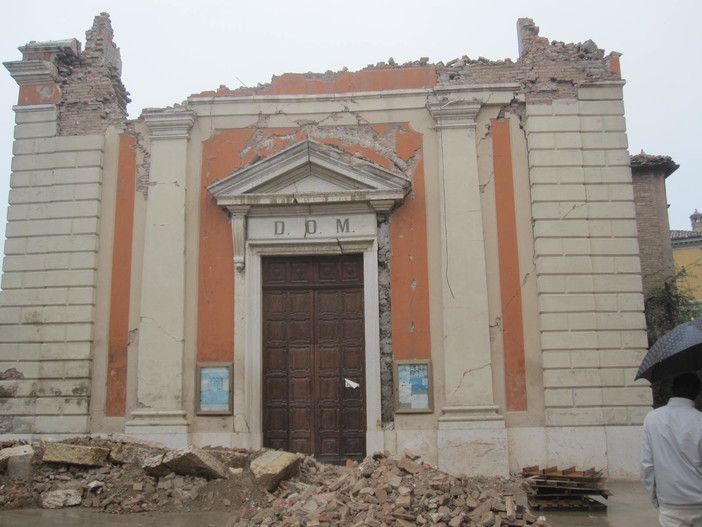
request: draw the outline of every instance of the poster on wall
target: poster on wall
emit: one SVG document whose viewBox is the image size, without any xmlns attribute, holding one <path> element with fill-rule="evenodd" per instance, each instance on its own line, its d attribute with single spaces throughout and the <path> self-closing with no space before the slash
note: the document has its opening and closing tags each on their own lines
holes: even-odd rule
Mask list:
<svg viewBox="0 0 702 527">
<path fill-rule="evenodd" d="M 431 377 L 431 360 L 396 360 L 394 364 L 395 399 L 395 413 L 428 413 L 433 411 L 433 403 Z"/>
<path fill-rule="evenodd" d="M 197 413 L 201 415 L 227 415 L 232 413 L 232 387 L 231 364 L 227 363 L 199 363 L 197 366 L 197 388 L 196 393 L 198 397 Z"/>
</svg>

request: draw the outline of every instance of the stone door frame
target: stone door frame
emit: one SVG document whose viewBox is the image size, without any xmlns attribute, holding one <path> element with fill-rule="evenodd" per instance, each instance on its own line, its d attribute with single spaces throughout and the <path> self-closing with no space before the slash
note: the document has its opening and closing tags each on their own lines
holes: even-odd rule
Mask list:
<svg viewBox="0 0 702 527">
<path fill-rule="evenodd" d="M 246 313 L 243 328 L 237 324 L 235 332 L 235 354 L 243 352 L 244 369 L 243 374 L 244 389 L 241 395 L 245 401 L 241 409 L 247 428 L 249 443 L 252 448 L 261 448 L 263 435 L 262 408 L 262 284 L 261 261 L 264 256 L 323 255 L 333 255 L 345 253 L 361 253 L 363 257 L 364 279 L 364 310 L 366 398 L 366 452 L 383 450 L 383 438 L 381 421 L 380 345 L 379 332 L 378 277 L 377 259 L 378 247 L 375 236 L 357 239 L 335 240 L 309 242 L 301 241 L 281 244 L 263 241 L 247 241 L 246 273 L 236 273 L 240 281 L 245 293 L 235 297 L 235 313 Z"/>
<path fill-rule="evenodd" d="M 262 416 L 262 291 L 261 260 L 263 256 L 324 255 L 359 253 L 363 254 L 366 393 L 366 451 L 384 450 L 381 409 L 378 254 L 378 220 L 386 221 L 387 214 L 402 203 L 411 188 L 411 181 L 402 175 L 356 157 L 340 148 L 305 139 L 206 187 L 219 206 L 227 209 L 230 215 L 234 253 L 235 298 L 234 367 L 234 436 L 237 444 L 251 448 L 261 448 L 263 435 Z M 324 217 L 348 215 L 359 221 L 357 231 L 343 221 L 325 232 L 308 232 L 307 221 L 314 220 L 323 223 Z M 298 227 L 281 238 L 275 230 L 260 231 L 260 218 L 297 223 Z M 299 222 L 300 218 L 305 222 L 301 231 Z"/>
</svg>

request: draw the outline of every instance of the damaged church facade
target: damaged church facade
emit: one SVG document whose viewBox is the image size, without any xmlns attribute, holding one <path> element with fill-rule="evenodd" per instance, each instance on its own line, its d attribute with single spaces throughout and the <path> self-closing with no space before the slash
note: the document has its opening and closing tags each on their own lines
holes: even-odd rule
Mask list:
<svg viewBox="0 0 702 527">
<path fill-rule="evenodd" d="M 126 119 L 127 93 L 120 79 L 120 60 L 107 14 L 101 14 L 87 34 L 85 49 L 76 40 L 32 42 L 20 48 L 22 59 L 4 64 L 19 85 L 0 317 L 0 432 L 2 437 L 53 437 L 120 432 L 182 446 L 187 444 L 277 448 L 312 453 L 325 462 L 358 459 L 375 451 L 412 449 L 448 472 L 503 474 L 536 464 L 607 468 L 611 477 L 635 476 L 640 425 L 652 402 L 648 386 L 632 380 L 646 346 L 639 252 L 617 53 L 607 55 L 593 44 L 549 43 L 528 18 L 518 21 L 520 55 L 518 61 L 456 60 L 446 63 L 379 64 L 357 72 L 281 75 L 259 88 L 205 92 L 191 96 L 180 106 L 145 110 L 137 120 Z"/>
</svg>

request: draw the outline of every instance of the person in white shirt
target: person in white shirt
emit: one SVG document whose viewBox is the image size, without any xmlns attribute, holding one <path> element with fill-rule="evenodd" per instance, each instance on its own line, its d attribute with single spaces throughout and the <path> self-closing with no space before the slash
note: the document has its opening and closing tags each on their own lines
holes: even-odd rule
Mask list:
<svg viewBox="0 0 702 527">
<path fill-rule="evenodd" d="M 653 504 L 658 508 L 660 525 L 664 527 L 702 527 L 702 413 L 695 408 L 695 401 L 700 395 L 701 382 L 694 373 L 686 373 L 675 377 L 672 387 L 672 396 L 666 405 L 650 412 L 645 418 L 641 443 L 641 460 L 640 469 L 642 482 Z"/>
</svg>

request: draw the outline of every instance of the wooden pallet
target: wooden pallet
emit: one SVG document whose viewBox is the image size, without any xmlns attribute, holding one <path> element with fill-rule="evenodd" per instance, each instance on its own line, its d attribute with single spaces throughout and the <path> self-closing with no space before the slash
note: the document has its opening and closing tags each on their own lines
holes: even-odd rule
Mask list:
<svg viewBox="0 0 702 527">
<path fill-rule="evenodd" d="M 539 510 L 563 511 L 572 510 L 576 510 L 580 511 L 584 510 L 595 511 L 608 509 L 606 504 L 587 496 L 578 496 L 580 497 L 569 499 L 534 499 L 528 498 L 529 505 L 532 509 Z"/>
<path fill-rule="evenodd" d="M 606 509 L 607 505 L 588 496 L 600 496 L 606 499 L 612 494 L 605 486 L 606 480 L 601 471 L 592 468 L 585 470 L 578 470 L 574 467 L 563 469 L 556 467 L 541 468 L 537 466 L 523 467 L 522 474 L 525 478 L 524 483 L 529 504 L 532 508 L 542 510 L 601 510 Z"/>
</svg>

